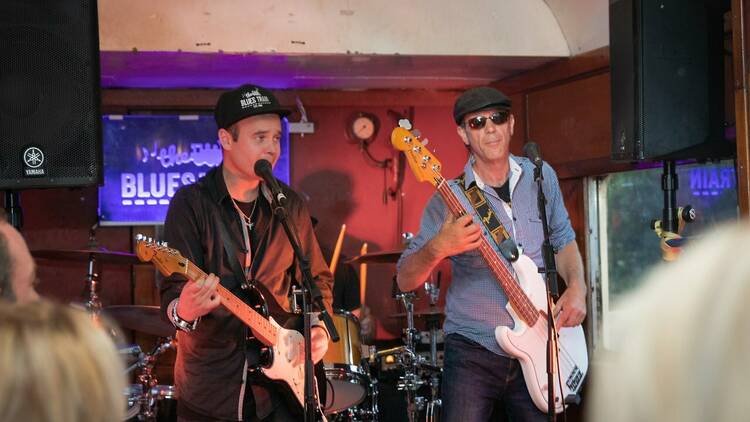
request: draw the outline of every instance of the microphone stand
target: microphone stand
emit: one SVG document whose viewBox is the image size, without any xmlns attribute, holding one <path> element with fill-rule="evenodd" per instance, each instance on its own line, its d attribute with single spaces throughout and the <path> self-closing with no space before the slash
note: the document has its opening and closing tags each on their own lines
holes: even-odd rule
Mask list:
<svg viewBox="0 0 750 422">
<path fill-rule="evenodd" d="M 557 299 L 559 294 L 558 287 L 557 272 L 554 257 L 554 252 L 549 240 L 549 234 L 548 221 L 546 211 L 546 198 L 543 191 L 542 161 L 540 159 L 534 170 L 534 178 L 537 183 L 538 189 L 537 202 L 543 229 L 544 241 L 542 246 L 542 250 L 544 263 L 544 269 L 538 270 L 545 275 L 547 291 L 547 317 L 548 331 L 546 361 L 547 359 L 548 411 L 548 421 L 553 422 L 556 420 L 555 406 L 555 393 L 554 374 L 556 367 L 555 363 L 557 355 L 557 336 L 555 331 L 552 304 L 552 298 Z"/>
<path fill-rule="evenodd" d="M 339 338 L 338 334 L 331 318 L 322 302 L 322 294 L 313 281 L 309 260 L 301 248 L 297 229 L 293 222 L 289 220 L 285 208 L 278 202 L 279 195 L 273 191 L 272 207 L 274 215 L 278 217 L 293 249 L 302 277 L 304 327 L 303 331 L 305 351 L 305 366 L 304 370 L 305 378 L 305 385 L 304 422 L 315 422 L 317 408 L 315 394 L 315 386 L 314 367 L 311 352 L 311 322 L 312 304 L 316 305 L 321 311 L 322 318 L 333 342 L 337 342 Z"/>
</svg>

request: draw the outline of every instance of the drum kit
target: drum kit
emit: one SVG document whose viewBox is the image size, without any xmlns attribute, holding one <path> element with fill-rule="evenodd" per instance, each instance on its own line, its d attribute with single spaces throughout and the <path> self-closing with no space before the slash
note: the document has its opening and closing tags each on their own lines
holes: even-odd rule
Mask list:
<svg viewBox="0 0 750 422">
<path fill-rule="evenodd" d="M 127 305 L 103 307 L 100 298 L 100 264 L 134 265 L 140 263 L 135 254 L 95 249 L 73 250 L 60 250 L 49 249 L 31 251 L 33 257 L 40 259 L 87 262 L 86 286 L 87 300 L 82 306 L 88 311 L 94 321 L 98 321 L 102 315 L 114 320 L 122 329 L 129 329 L 158 337 L 155 347 L 145 354 L 138 345 L 121 346 L 119 352 L 126 365 L 126 374 L 133 375 L 136 383 L 129 385 L 124 393 L 128 405 L 125 420 L 151 421 L 172 419 L 177 396 L 174 387 L 170 385 L 159 385 L 153 371 L 158 357 L 176 346 L 174 342 L 175 327 L 161 319 L 159 306 L 149 306 Z M 115 338 L 118 333 L 111 333 Z"/>
<path fill-rule="evenodd" d="M 336 311 L 332 318 L 340 336 L 340 341 L 331 343 L 323 359 L 327 381 L 326 403 L 322 406 L 331 421 L 377 421 L 379 417 L 377 371 L 387 362 L 390 369 L 398 371 L 397 388 L 405 394 L 408 421 L 425 420 L 429 422 L 437 420 L 440 412 L 440 383 L 442 371 L 437 346 L 440 336 L 439 328 L 443 315 L 442 310 L 436 306 L 439 289 L 439 283 L 426 283 L 425 288 L 430 299 L 430 308 L 423 311 L 414 311 L 415 293 L 396 292 L 394 297 L 403 304 L 405 311 L 390 317 L 407 320 L 403 332 L 403 345 L 378 351 L 375 346 L 364 346 L 360 340 L 360 323 L 352 312 Z M 128 404 L 125 420 L 158 421 L 172 419 L 174 415 L 165 415 L 161 410 L 167 408 L 174 412 L 174 404 L 178 398 L 174 386 L 158 384 L 154 371 L 157 359 L 167 351 L 175 347 L 175 327 L 161 319 L 159 306 L 124 305 L 103 307 L 100 298 L 99 263 L 132 265 L 141 263 L 134 254 L 94 249 L 76 250 L 50 250 L 32 250 L 32 255 L 40 259 L 83 261 L 89 263 L 86 279 L 87 302 L 83 305 L 96 321 L 102 314 L 118 323 L 120 327 L 155 336 L 158 340 L 153 348 L 145 354 L 138 345 L 121 347 L 120 352 L 126 364 L 126 373 L 134 377 L 135 383 L 130 385 L 124 393 Z M 363 254 L 349 261 L 363 263 L 394 263 L 400 255 L 400 251 Z M 415 327 L 415 320 L 425 321 L 428 331 L 420 332 Z M 430 344 L 427 357 L 416 349 L 426 341 Z"/>
<path fill-rule="evenodd" d="M 438 356 L 438 345 L 443 312 L 436 304 L 439 294 L 439 276 L 437 283 L 427 282 L 424 286 L 430 300 L 430 308 L 420 311 L 414 311 L 415 292 L 400 292 L 394 283 L 394 298 L 403 304 L 405 312 L 394 314 L 391 318 L 406 319 L 406 326 L 403 330 L 403 345 L 378 351 L 375 346 L 364 347 L 360 342 L 358 319 L 349 312 L 337 310 L 334 316 L 334 324 L 341 338 L 337 343 L 329 342 L 329 349 L 323 359 L 328 381 L 327 399 L 324 408 L 334 421 L 377 421 L 379 417 L 378 404 L 378 378 L 375 373 L 387 362 L 390 368 L 399 372 L 397 388 L 404 393 L 408 420 L 412 422 L 423 419 L 429 422 L 438 420 L 440 412 L 440 383 L 442 371 Z M 396 263 L 402 251 L 389 251 L 359 255 L 348 262 L 354 263 Z M 418 347 L 425 339 L 429 342 L 430 347 L 428 356 L 419 353 Z M 420 333 L 415 326 L 415 319 L 424 321 L 428 330 Z"/>
</svg>

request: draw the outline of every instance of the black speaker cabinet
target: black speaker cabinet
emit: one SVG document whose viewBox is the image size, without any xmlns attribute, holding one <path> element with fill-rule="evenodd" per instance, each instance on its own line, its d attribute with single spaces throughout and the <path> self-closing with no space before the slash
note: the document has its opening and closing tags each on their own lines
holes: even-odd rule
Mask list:
<svg viewBox="0 0 750 422">
<path fill-rule="evenodd" d="M 729 2 L 724 0 L 609 0 L 612 118 L 612 159 L 624 161 L 721 157 L 732 152 L 735 145 L 724 140 L 724 68 L 723 13 L 729 9 Z"/>
<path fill-rule="evenodd" d="M 102 158 L 101 147 L 99 49 L 96 0 L 1 0 L 0 5 L 0 190 L 47 187 L 82 186 L 99 183 Z"/>
</svg>

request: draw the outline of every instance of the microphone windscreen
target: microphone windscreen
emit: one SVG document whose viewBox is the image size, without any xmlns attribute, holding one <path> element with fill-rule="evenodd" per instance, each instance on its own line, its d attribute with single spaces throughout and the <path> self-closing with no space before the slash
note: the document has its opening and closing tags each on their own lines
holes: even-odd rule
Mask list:
<svg viewBox="0 0 750 422">
<path fill-rule="evenodd" d="M 272 168 L 270 163 L 268 160 L 262 159 L 258 159 L 260 160 L 257 160 L 254 166 L 254 172 L 255 172 L 257 176 L 262 177 L 263 173 L 267 173 L 272 172 Z"/>
</svg>

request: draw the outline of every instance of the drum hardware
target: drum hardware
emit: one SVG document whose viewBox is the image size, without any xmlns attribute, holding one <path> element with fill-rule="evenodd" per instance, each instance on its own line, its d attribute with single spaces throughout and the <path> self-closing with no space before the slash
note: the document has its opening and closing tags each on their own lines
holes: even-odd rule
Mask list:
<svg viewBox="0 0 750 422">
<path fill-rule="evenodd" d="M 124 371 L 126 374 L 139 367 L 140 363 L 144 356 L 141 348 L 137 345 L 129 345 L 122 347 L 118 348 L 119 354 L 124 357 L 125 363 L 129 365 Z"/>
<path fill-rule="evenodd" d="M 296 315 L 302 315 L 302 305 L 301 307 L 303 291 L 300 287 L 296 285 L 292 285 L 292 288 L 289 297 L 290 308 L 290 312 Z"/>
<path fill-rule="evenodd" d="M 404 375 L 400 377 L 397 385 L 398 389 L 406 392 L 407 412 L 410 422 L 416 421 L 421 411 L 426 409 L 430 418 L 434 417 L 435 409 L 440 407 L 439 390 L 439 382 L 442 369 L 437 366 L 437 340 L 439 326 L 443 311 L 435 306 L 425 312 L 420 312 L 421 316 L 425 318 L 429 327 L 431 347 L 429 361 L 416 352 L 416 346 L 420 339 L 420 332 L 414 328 L 415 313 L 413 302 L 416 296 L 413 292 L 400 292 L 394 285 L 395 297 L 404 304 L 407 326 L 403 331 L 405 346 L 396 348 L 390 351 L 382 351 L 396 354 L 399 364 L 403 367 Z M 418 390 L 425 385 L 430 385 L 430 399 L 419 395 Z M 403 317 L 398 313 L 395 317 Z"/>
<path fill-rule="evenodd" d="M 153 374 L 153 370 L 157 359 L 161 354 L 174 347 L 174 340 L 170 337 L 160 339 L 160 340 L 149 353 L 141 353 L 138 361 L 129 367 L 126 371 L 127 372 L 137 369 L 141 370 L 137 378 L 138 384 L 131 386 L 129 398 L 129 408 L 127 414 L 129 418 L 137 415 L 139 421 L 154 422 L 157 413 L 159 402 L 164 399 L 170 399 L 175 398 L 175 393 L 172 386 L 163 386 L 157 385 L 157 379 Z"/>
<path fill-rule="evenodd" d="M 357 256 L 345 262 L 352 264 L 355 263 L 396 263 L 399 259 L 402 253 L 403 253 L 403 249 L 399 249 L 397 250 L 385 251 L 368 253 Z"/>
<path fill-rule="evenodd" d="M 377 384 L 370 376 L 367 360 L 362 360 L 362 349 L 360 339 L 360 330 L 358 318 L 350 312 L 336 309 L 332 316 L 334 324 L 341 338 L 337 343 L 329 342 L 329 348 L 323 358 L 327 381 L 327 388 L 326 401 L 324 408 L 325 413 L 337 415 L 333 420 L 377 420 L 377 400 L 371 401 L 369 410 L 360 405 L 367 397 L 377 397 Z"/>
<path fill-rule="evenodd" d="M 174 337 L 176 329 L 173 325 L 161 319 L 161 310 L 159 306 L 134 305 L 117 305 L 107 307 L 103 309 L 103 314 L 113 319 L 122 328 L 129 329 L 164 338 Z"/>
<path fill-rule="evenodd" d="M 85 284 L 88 295 L 88 300 L 85 304 L 85 308 L 91 315 L 94 320 L 97 321 L 102 308 L 102 304 L 100 298 L 100 265 L 104 263 L 109 264 L 132 265 L 140 263 L 135 254 L 110 251 L 102 249 L 95 249 L 96 241 L 93 235 L 93 227 L 89 239 L 89 244 L 93 248 L 80 250 L 60 250 L 52 249 L 31 251 L 31 255 L 39 259 L 61 260 L 68 261 L 84 261 L 88 263 L 87 273 L 85 279 Z"/>
</svg>

